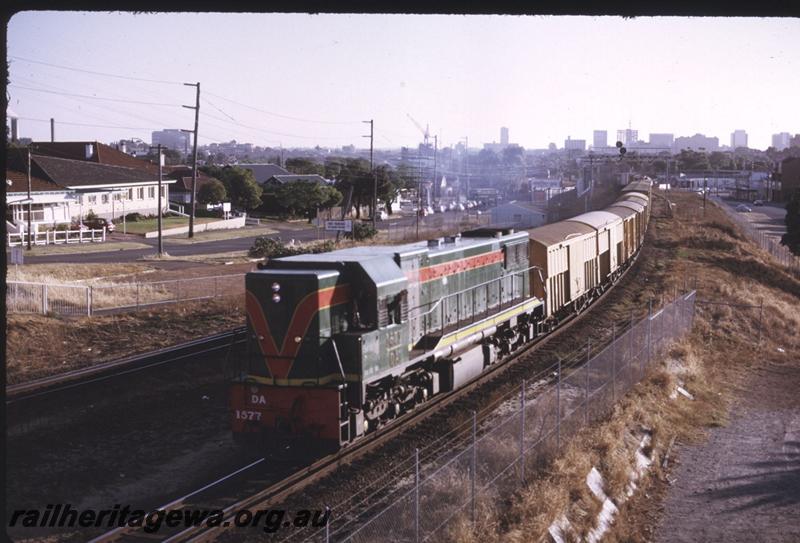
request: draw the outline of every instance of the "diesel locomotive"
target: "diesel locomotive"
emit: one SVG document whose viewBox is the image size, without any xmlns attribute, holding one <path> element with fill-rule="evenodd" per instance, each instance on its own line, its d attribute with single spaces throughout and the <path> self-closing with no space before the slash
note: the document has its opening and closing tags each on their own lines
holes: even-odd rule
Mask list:
<svg viewBox="0 0 800 543">
<path fill-rule="evenodd" d="M 649 217 L 651 183 L 647 180 L 626 185 L 619 199 L 607 208 L 519 233 L 508 227 L 485 227 L 449 237 L 397 246 L 362 246 L 328 252 L 273 259 L 246 275 L 247 349 L 231 387 L 232 428 L 236 437 L 262 437 L 272 446 L 332 450 L 346 445 L 439 394 L 455 390 L 539 335 L 548 332 L 570 313 L 581 311 L 622 273 L 635 257 L 643 241 Z"/>
</svg>

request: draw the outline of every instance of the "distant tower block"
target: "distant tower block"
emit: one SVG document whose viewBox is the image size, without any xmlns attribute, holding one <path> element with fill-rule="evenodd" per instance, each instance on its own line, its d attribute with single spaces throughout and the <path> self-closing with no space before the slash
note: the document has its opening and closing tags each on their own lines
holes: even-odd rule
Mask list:
<svg viewBox="0 0 800 543">
<path fill-rule="evenodd" d="M 509 144 L 509 129 L 506 127 L 501 127 L 500 132 L 500 141 L 501 145 L 506 146 Z"/>
</svg>

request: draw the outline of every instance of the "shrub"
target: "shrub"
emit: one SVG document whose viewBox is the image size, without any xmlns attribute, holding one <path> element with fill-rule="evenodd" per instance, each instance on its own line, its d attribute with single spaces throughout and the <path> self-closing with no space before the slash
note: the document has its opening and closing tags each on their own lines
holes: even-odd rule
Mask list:
<svg viewBox="0 0 800 543">
<path fill-rule="evenodd" d="M 98 218 L 98 217 L 95 212 L 91 209 L 87 212 L 87 213 L 85 217 L 86 220 L 94 220 Z"/>
<path fill-rule="evenodd" d="M 125 220 L 128 222 L 137 222 L 145 219 L 145 217 L 141 214 L 137 212 L 133 212 L 126 215 L 125 216 Z"/>
<path fill-rule="evenodd" d="M 333 250 L 335 246 L 333 240 L 327 240 L 321 243 L 295 246 L 288 246 L 282 242 L 280 238 L 271 238 L 264 236 L 257 237 L 252 247 L 249 249 L 248 254 L 251 258 L 277 258 L 302 254 L 317 253 L 327 252 Z"/>
<path fill-rule="evenodd" d="M 353 231 L 344 234 L 346 238 L 357 240 L 355 241 L 369 239 L 375 236 L 377 232 L 370 223 L 360 222 L 353 224 Z"/>
</svg>

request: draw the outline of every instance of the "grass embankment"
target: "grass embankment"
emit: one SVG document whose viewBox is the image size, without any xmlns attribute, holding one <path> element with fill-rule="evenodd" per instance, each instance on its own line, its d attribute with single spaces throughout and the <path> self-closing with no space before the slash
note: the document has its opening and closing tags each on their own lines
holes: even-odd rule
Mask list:
<svg viewBox="0 0 800 543">
<path fill-rule="evenodd" d="M 244 305 L 242 296 L 231 297 L 163 306 L 157 309 L 112 315 L 65 319 L 35 315 L 10 315 L 7 321 L 6 360 L 6 380 L 9 385 L 169 346 L 244 325 Z"/>
<path fill-rule="evenodd" d="M 6 377 L 8 383 L 16 383 L 168 346 L 227 330 L 244 324 L 244 311 L 241 299 L 242 294 L 235 281 L 219 280 L 219 293 L 228 292 L 227 296 L 218 299 L 165 305 L 153 309 L 103 316 L 62 318 L 50 315 L 7 314 Z M 20 280 L 53 284 L 100 285 L 117 285 L 116 288 L 95 288 L 95 304 L 119 305 L 136 297 L 135 290 L 125 287 L 130 283 L 242 273 L 252 268 L 251 263 L 228 266 L 198 266 L 178 272 L 161 270 L 144 263 L 122 264 L 41 264 L 21 266 L 18 271 Z M 140 287 L 139 294 L 141 302 L 158 295 L 162 288 Z M 77 295 L 68 290 L 51 289 L 51 295 L 67 297 Z M 9 279 L 14 279 L 14 272 L 10 269 Z"/>
<path fill-rule="evenodd" d="M 771 362 L 790 364 L 800 358 L 800 340 L 796 334 L 800 324 L 800 278 L 773 263 L 766 254 L 746 239 L 720 210 L 708 205 L 704 214 L 695 195 L 669 195 L 676 204 L 673 218 L 666 217 L 664 204 L 656 200 L 649 245 L 640 264 L 653 294 L 670 293 L 675 285 L 682 285 L 685 273 L 698 282 L 698 299 L 739 304 L 764 305 L 762 318 L 759 310 L 698 304 L 693 334 L 671 348 L 640 383 L 614 407 L 612 414 L 578 433 L 543 468 L 529 476 L 527 485 L 509 500 L 481 510 L 475 532 L 465 523 L 449 535 L 459 541 L 503 540 L 516 542 L 549 540 L 548 527 L 564 513 L 573 525 L 568 537 L 583 541 L 593 526 L 601 505 L 586 486 L 586 477 L 593 465 L 603 474 L 606 494 L 622 507 L 605 541 L 643 541 L 652 539 L 652 529 L 658 521 L 658 498 L 666 492 L 664 460 L 671 443 L 686 444 L 703 440 L 708 429 L 726 424 L 730 407 L 741 384 L 759 367 Z M 649 450 L 654 464 L 637 484 L 639 489 L 629 501 L 621 499 L 627 486 L 642 428 L 647 428 L 653 434 Z M 670 397 L 679 383 L 694 396 L 694 400 Z M 762 327 L 762 344 L 757 344 L 760 320 Z"/>
</svg>

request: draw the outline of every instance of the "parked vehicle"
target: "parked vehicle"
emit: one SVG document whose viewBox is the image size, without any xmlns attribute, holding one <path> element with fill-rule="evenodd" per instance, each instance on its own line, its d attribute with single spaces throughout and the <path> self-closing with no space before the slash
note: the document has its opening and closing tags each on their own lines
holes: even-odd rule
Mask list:
<svg viewBox="0 0 800 543">
<path fill-rule="evenodd" d="M 95 229 L 100 230 L 105 228 L 107 232 L 113 232 L 115 229 L 115 224 L 111 220 L 101 217 L 96 218 L 84 220 L 84 224 L 90 229 Z"/>
<path fill-rule="evenodd" d="M 741 212 L 750 212 L 753 210 L 752 209 L 744 204 L 740 204 L 735 207 L 736 211 Z"/>
<path fill-rule="evenodd" d="M 763 206 L 764 204 L 764 202 L 762 200 L 758 199 L 753 202 L 753 206 Z"/>
</svg>

